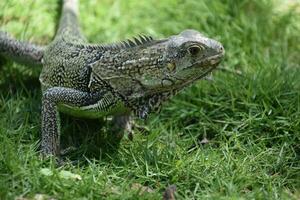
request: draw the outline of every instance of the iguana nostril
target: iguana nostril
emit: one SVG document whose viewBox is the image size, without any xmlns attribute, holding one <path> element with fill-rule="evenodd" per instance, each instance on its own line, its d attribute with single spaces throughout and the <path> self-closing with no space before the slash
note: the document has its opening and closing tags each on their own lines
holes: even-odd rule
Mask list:
<svg viewBox="0 0 300 200">
<path fill-rule="evenodd" d="M 225 50 L 223 46 L 222 45 L 218 48 L 218 52 L 224 55 L 225 54 Z"/>
</svg>

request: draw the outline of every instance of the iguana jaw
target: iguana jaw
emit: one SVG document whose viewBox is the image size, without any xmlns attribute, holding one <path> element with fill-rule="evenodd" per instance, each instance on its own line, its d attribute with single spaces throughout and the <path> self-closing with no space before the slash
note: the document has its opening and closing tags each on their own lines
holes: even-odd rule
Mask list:
<svg viewBox="0 0 300 200">
<path fill-rule="evenodd" d="M 192 68 L 198 69 L 203 68 L 208 68 L 210 69 L 206 71 L 210 71 L 214 69 L 215 69 L 222 60 L 224 55 L 223 51 L 222 53 L 208 57 L 203 60 L 201 60 L 192 64 L 191 66 L 187 67 L 184 69 L 182 70 L 188 70 Z M 201 76 L 202 78 L 202 75 L 205 75 L 205 73 L 202 73 Z"/>
</svg>

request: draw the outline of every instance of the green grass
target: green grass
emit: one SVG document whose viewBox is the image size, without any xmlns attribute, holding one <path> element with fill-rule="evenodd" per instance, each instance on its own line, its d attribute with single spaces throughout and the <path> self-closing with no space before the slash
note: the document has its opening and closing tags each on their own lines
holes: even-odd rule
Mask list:
<svg viewBox="0 0 300 200">
<path fill-rule="evenodd" d="M 132 142 L 125 137 L 118 147 L 110 145 L 110 136 L 105 121 L 96 120 L 90 121 L 63 117 L 63 130 L 62 141 L 64 147 L 76 146 L 77 150 L 66 156 L 79 164 L 68 164 L 56 168 L 52 161 L 39 159 L 38 147 L 40 136 L 40 92 L 38 80 L 40 69 L 23 67 L 6 60 L 0 61 L 0 199 L 12 199 L 19 197 L 34 198 L 36 194 L 44 194 L 57 199 L 161 199 L 163 190 L 170 184 L 177 185 L 177 199 L 300 199 L 300 193 L 300 19 L 299 8 L 281 8 L 279 1 L 257 0 L 186 0 L 153 0 L 149 1 L 133 0 L 124 1 L 118 0 L 81 1 L 80 9 L 82 30 L 92 42 L 106 42 L 120 40 L 142 33 L 160 37 L 176 34 L 187 28 L 193 28 L 221 41 L 225 47 L 227 55 L 221 67 L 242 71 L 242 75 L 221 71 L 214 72 L 214 81 L 202 81 L 183 91 L 164 106 L 160 115 L 152 115 L 147 122 L 151 131 L 149 135 L 136 134 Z M 59 1 L 7 0 L 0 2 L 0 27 L 20 39 L 47 44 L 54 35 L 59 15 Z M 154 192 L 141 195 L 131 185 L 137 183 L 152 188 Z M 80 175 L 82 179 L 78 180 L 62 175 L 66 171 Z M 199 144 L 204 137 L 211 141 L 207 144 Z"/>
</svg>

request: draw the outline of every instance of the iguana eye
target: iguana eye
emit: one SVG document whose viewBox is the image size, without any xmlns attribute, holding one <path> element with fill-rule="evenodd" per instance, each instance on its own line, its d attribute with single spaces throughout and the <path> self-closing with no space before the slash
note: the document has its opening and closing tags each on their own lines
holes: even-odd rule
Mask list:
<svg viewBox="0 0 300 200">
<path fill-rule="evenodd" d="M 204 48 L 204 47 L 196 45 L 194 45 L 190 47 L 189 46 L 188 51 L 189 53 L 194 56 L 198 55 L 199 51 L 200 53 Z"/>
</svg>

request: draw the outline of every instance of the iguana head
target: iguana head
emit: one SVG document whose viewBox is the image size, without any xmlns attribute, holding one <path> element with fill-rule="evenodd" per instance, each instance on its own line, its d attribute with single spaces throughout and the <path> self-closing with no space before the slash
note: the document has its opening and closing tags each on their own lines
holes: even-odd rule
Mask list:
<svg viewBox="0 0 300 200">
<path fill-rule="evenodd" d="M 198 32 L 193 30 L 186 30 L 178 35 L 170 37 L 166 43 L 166 51 L 163 58 L 164 62 L 164 76 L 162 79 L 162 85 L 167 88 L 181 88 L 203 77 L 213 70 L 220 62 L 223 57 L 225 52 L 223 46 L 218 42 L 212 39 L 207 38 Z"/>
<path fill-rule="evenodd" d="M 106 83 L 115 93 L 120 95 L 126 103 L 142 117 L 159 107 L 161 103 L 170 97 L 175 92 L 203 77 L 213 70 L 220 62 L 224 55 L 224 47 L 218 42 L 204 36 L 200 33 L 194 30 L 186 30 L 177 35 L 165 39 L 159 40 L 154 40 L 149 37 L 141 37 L 132 41 L 126 41 L 117 45 L 102 47 L 104 51 L 102 58 L 92 66 L 93 74 Z"/>
<path fill-rule="evenodd" d="M 178 35 L 172 36 L 167 39 L 163 42 L 161 44 L 164 49 L 161 62 L 158 61 L 157 70 L 152 70 L 153 73 L 145 74 L 139 81 L 145 86 L 143 91 L 145 95 L 139 99 L 135 111 L 141 118 L 145 118 L 151 111 L 159 109 L 162 102 L 166 100 L 176 92 L 188 85 L 202 78 L 214 69 L 221 61 L 225 53 L 223 46 L 218 42 L 204 36 L 200 33 L 194 30 L 185 30 Z M 151 94 L 147 95 L 146 96 L 147 92 Z"/>
</svg>

